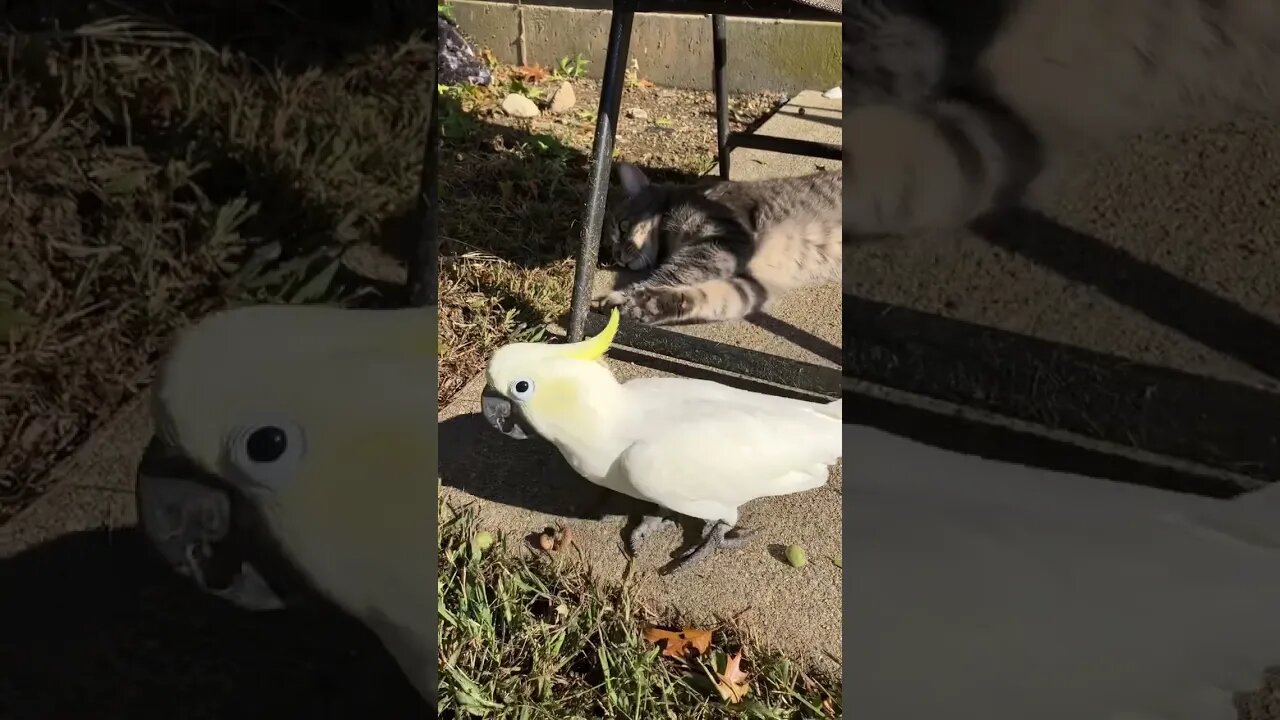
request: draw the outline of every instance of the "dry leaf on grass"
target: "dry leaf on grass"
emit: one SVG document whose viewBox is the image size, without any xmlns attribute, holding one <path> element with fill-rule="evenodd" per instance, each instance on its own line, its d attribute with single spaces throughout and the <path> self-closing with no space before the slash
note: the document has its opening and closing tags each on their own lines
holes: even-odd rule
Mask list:
<svg viewBox="0 0 1280 720">
<path fill-rule="evenodd" d="M 691 648 L 699 655 L 705 654 L 709 649 L 712 637 L 712 631 L 698 628 L 687 627 L 680 631 L 671 631 L 655 627 L 651 627 L 643 631 L 643 636 L 646 641 L 655 644 L 662 644 L 662 655 L 679 659 L 684 659 Z"/>
<path fill-rule="evenodd" d="M 739 668 L 743 653 L 738 652 L 727 659 L 724 671 L 717 674 L 716 688 L 723 699 L 731 703 L 741 702 L 749 692 L 748 675 Z"/>
<path fill-rule="evenodd" d="M 524 80 L 532 82 L 540 82 L 546 79 L 550 76 L 550 72 L 544 67 L 537 65 L 523 65 L 519 66 L 514 66 L 511 70 L 512 75 Z"/>
<path fill-rule="evenodd" d="M 826 697 L 821 706 L 822 710 L 830 717 L 836 717 L 835 709 L 831 697 Z"/>
</svg>

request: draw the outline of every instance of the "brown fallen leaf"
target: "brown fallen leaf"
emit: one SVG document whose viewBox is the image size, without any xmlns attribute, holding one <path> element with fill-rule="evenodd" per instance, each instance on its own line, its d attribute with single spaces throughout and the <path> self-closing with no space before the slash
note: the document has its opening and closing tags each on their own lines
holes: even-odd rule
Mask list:
<svg viewBox="0 0 1280 720">
<path fill-rule="evenodd" d="M 699 655 L 706 654 L 710 647 L 712 636 L 712 630 L 686 627 L 683 632 L 687 645 L 697 651 Z"/>
<path fill-rule="evenodd" d="M 750 688 L 748 682 L 749 676 L 739 668 L 743 653 L 739 652 L 728 658 L 723 672 L 717 673 L 717 678 L 716 688 L 723 699 L 731 703 L 741 702 L 746 696 Z"/>
<path fill-rule="evenodd" d="M 546 79 L 550 76 L 550 72 L 544 67 L 537 65 L 522 65 L 520 66 L 515 66 L 511 69 L 511 73 L 516 76 L 527 81 L 536 82 L 540 82 Z"/>
<path fill-rule="evenodd" d="M 833 718 L 837 716 L 835 710 L 831 697 L 824 698 L 821 708 L 825 714 Z"/>
<path fill-rule="evenodd" d="M 647 88 L 651 88 L 655 86 L 655 83 L 650 80 L 641 78 L 642 79 L 637 79 L 636 84 L 638 87 Z"/>
<path fill-rule="evenodd" d="M 691 649 L 698 654 L 705 654 L 710 646 L 713 631 L 688 627 L 680 631 L 674 631 L 651 627 L 643 631 L 643 638 L 648 642 L 655 644 L 662 644 L 662 655 L 683 660 Z"/>
</svg>

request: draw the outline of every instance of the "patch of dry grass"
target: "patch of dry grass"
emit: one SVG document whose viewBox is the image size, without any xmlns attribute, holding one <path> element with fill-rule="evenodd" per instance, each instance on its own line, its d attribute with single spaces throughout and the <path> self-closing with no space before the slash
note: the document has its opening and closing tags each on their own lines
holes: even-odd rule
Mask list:
<svg viewBox="0 0 1280 720">
<path fill-rule="evenodd" d="M 43 490 L 40 478 L 94 427 L 149 381 L 153 362 L 173 329 L 228 303 L 271 300 L 380 303 L 395 301 L 386 284 L 402 279 L 403 271 L 385 250 L 394 247 L 397 219 L 411 209 L 425 129 L 433 46 L 416 39 L 388 48 L 375 47 L 340 68 L 294 73 L 264 68 L 244 55 L 219 50 L 180 32 L 113 20 L 59 35 L 11 35 L 0 38 L 8 56 L 0 98 L 0 331 L 7 341 L 0 353 L 0 520 Z"/>
</svg>

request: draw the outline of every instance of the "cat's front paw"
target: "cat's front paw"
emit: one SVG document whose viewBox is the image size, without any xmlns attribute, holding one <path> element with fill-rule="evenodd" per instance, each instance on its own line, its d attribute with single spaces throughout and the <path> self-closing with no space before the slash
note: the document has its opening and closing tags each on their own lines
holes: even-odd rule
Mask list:
<svg viewBox="0 0 1280 720">
<path fill-rule="evenodd" d="M 628 293 L 624 302 L 618 305 L 619 312 L 624 316 L 646 325 L 660 325 L 680 321 L 689 313 L 691 304 L 685 294 L 676 288 L 643 288 Z"/>
<path fill-rule="evenodd" d="M 594 311 L 607 314 L 613 307 L 618 307 L 621 313 L 621 308 L 627 301 L 627 295 L 626 291 L 612 291 L 606 295 L 594 298 L 590 304 L 590 308 Z"/>
</svg>

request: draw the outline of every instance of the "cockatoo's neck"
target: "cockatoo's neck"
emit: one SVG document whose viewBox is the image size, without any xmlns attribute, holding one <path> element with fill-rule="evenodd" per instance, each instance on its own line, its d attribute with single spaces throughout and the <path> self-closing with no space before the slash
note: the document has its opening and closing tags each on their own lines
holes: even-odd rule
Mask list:
<svg viewBox="0 0 1280 720">
<path fill-rule="evenodd" d="M 584 448 L 599 445 L 602 438 L 614 437 L 617 425 L 625 418 L 628 408 L 624 397 L 624 388 L 602 362 L 583 365 L 574 375 L 574 391 L 559 412 L 547 414 L 538 431 L 543 437 L 564 449 L 569 448 L 580 451 Z"/>
</svg>

